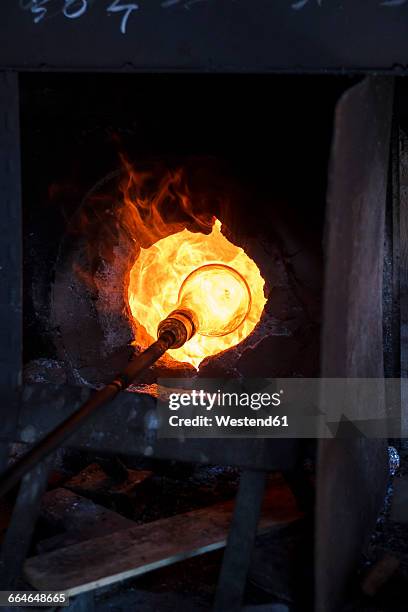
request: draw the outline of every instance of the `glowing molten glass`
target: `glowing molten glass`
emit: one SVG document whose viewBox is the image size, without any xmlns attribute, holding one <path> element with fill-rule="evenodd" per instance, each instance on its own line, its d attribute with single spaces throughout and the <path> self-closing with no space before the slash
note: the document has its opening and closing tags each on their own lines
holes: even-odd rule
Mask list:
<svg viewBox="0 0 408 612">
<path fill-rule="evenodd" d="M 251 294 L 248 285 L 243 277 L 234 269 L 224 264 L 210 264 L 202 266 L 190 273 L 184 281 L 180 289 L 178 298 L 180 307 L 189 309 L 196 313 L 198 324 L 197 333 L 204 336 L 224 336 L 236 330 L 243 322 L 250 311 L 251 301 Z"/>
<path fill-rule="evenodd" d="M 139 345 L 146 346 L 156 338 L 158 324 L 180 303 L 194 310 L 199 322 L 199 332 L 181 348 L 167 351 L 173 358 L 181 362 L 187 362 L 197 367 L 204 358 L 218 353 L 239 343 L 251 333 L 261 316 L 266 301 L 263 290 L 264 281 L 256 264 L 243 250 L 230 242 L 221 232 L 221 224 L 217 219 L 210 234 L 194 233 L 185 229 L 161 239 L 148 248 L 142 248 L 139 256 L 131 270 L 128 293 L 130 309 L 137 323 L 136 340 Z"/>
</svg>

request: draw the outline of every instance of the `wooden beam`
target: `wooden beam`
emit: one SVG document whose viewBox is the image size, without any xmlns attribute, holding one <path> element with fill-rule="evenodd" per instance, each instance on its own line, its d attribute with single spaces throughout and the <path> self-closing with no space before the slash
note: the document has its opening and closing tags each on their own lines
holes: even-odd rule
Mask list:
<svg viewBox="0 0 408 612">
<path fill-rule="evenodd" d="M 231 612 L 241 610 L 247 577 L 256 536 L 260 512 L 265 489 L 266 472 L 245 471 L 241 476 L 240 484 L 236 500 L 232 522 L 229 532 L 227 545 L 224 555 L 215 599 L 214 612 L 223 612 L 227 609 Z"/>
<path fill-rule="evenodd" d="M 329 417 L 332 401 L 329 388 L 325 389 L 324 378 L 384 378 L 383 357 L 382 300 L 385 219 L 393 97 L 393 78 L 369 77 L 348 91 L 337 104 L 329 181 L 325 257 L 326 261 L 322 345 L 322 379 L 321 408 Z M 388 475 L 387 468 L 386 440 L 358 438 L 354 439 L 319 439 L 316 514 L 316 568 L 315 572 L 316 612 L 333 612 L 340 609 L 360 560 L 362 551 L 383 503 Z M 371 404 L 372 418 L 385 418 L 384 390 L 380 387 L 377 400 Z M 355 397 L 353 408 L 358 415 L 361 397 Z"/>
<path fill-rule="evenodd" d="M 224 547 L 231 521 L 234 502 L 230 501 L 183 514 L 122 530 L 106 536 L 97 538 L 29 559 L 25 562 L 24 576 L 31 585 L 40 590 L 61 590 L 72 596 L 134 577 L 173 563 Z M 258 528 L 262 532 L 281 526 L 300 518 L 293 496 L 286 485 L 282 483 L 265 496 L 263 511 Z"/>
<path fill-rule="evenodd" d="M 401 387 L 401 406 L 402 410 L 401 419 L 401 424 L 402 428 L 401 437 L 407 437 L 408 433 L 408 412 L 406 408 L 408 399 L 408 384 L 407 380 L 408 372 L 408 236 L 408 136 L 402 131 L 400 132 L 399 165 L 399 277 L 399 294 L 400 316 L 400 365 Z"/>
</svg>

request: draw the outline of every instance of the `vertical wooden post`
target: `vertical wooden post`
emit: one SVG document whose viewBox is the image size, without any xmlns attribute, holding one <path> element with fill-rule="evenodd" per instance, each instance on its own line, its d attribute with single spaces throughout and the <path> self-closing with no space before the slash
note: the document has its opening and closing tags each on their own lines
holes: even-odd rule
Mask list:
<svg viewBox="0 0 408 612">
<path fill-rule="evenodd" d="M 348 91 L 337 105 L 328 194 L 325 285 L 322 344 L 322 377 L 384 378 L 383 353 L 382 300 L 384 227 L 386 205 L 394 79 L 385 77 L 370 77 Z M 373 527 L 384 498 L 387 475 L 386 440 L 358 438 L 354 439 L 320 439 L 318 465 L 316 523 L 316 612 L 334 612 L 341 608 L 343 600 L 360 559 L 362 549 Z M 384 393 L 379 393 L 378 400 L 372 407 L 372 418 L 383 418 L 385 414 Z M 324 409 L 330 410 L 330 397 L 326 397 Z"/>
<path fill-rule="evenodd" d="M 237 612 L 241 609 L 243 596 L 258 524 L 265 487 L 266 472 L 261 472 L 246 471 L 242 473 L 225 551 L 217 589 L 214 608 L 215 612 Z"/>
<path fill-rule="evenodd" d="M 0 473 L 7 465 L 9 442 L 14 436 L 18 415 L 18 390 L 21 384 L 22 360 L 22 223 L 19 112 L 18 74 L 14 72 L 0 71 L 0 249 L 0 419 Z"/>
<path fill-rule="evenodd" d="M 407 408 L 408 396 L 408 284 L 408 135 L 400 131 L 399 146 L 399 171 L 398 175 L 399 187 L 399 197 L 396 206 L 399 224 L 397 228 L 397 233 L 399 240 L 399 295 L 400 317 L 400 348 L 401 392 L 401 413 L 402 437 L 408 437 L 408 412 Z"/>
</svg>

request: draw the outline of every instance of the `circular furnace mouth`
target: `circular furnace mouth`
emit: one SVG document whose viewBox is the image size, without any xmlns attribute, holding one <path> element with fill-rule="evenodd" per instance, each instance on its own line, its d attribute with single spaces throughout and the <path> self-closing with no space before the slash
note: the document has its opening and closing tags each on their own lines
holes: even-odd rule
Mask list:
<svg viewBox="0 0 408 612">
<path fill-rule="evenodd" d="M 63 241 L 56 267 L 51 299 L 51 320 L 58 355 L 71 368 L 75 381 L 91 384 L 105 382 L 122 369 L 133 355 L 151 343 L 156 337 L 158 323 L 174 309 L 182 281 L 196 268 L 209 263 L 224 263 L 237 270 L 245 279 L 251 290 L 251 307 L 247 317 L 232 333 L 219 337 L 196 336 L 180 349 L 169 351 L 151 371 L 144 382 L 151 383 L 159 376 L 194 375 L 198 366 L 207 367 L 217 359 L 220 376 L 233 372 L 243 353 L 254 348 L 259 341 L 270 335 L 284 335 L 279 322 L 269 316 L 267 297 L 274 287 L 287 286 L 285 270 L 276 247 L 270 244 L 265 248 L 257 236 L 236 239 L 228 230 L 228 210 L 218 215 L 227 222 L 222 225 L 210 209 L 195 211 L 183 171 L 167 172 L 158 179 L 147 173 L 137 173 L 126 162 L 125 169 L 111 174 L 96 185 L 84 200 Z"/>
<path fill-rule="evenodd" d="M 221 222 L 217 220 L 209 234 L 193 233 L 185 229 L 160 240 L 147 249 L 142 249 L 130 272 L 130 279 L 128 292 L 130 309 L 136 323 L 136 343 L 144 348 L 155 339 L 156 331 L 161 321 L 178 305 L 180 289 L 187 277 L 203 266 L 220 263 L 225 264 L 238 273 L 250 289 L 251 301 L 248 300 L 248 307 L 235 329 L 228 333 L 215 335 L 198 333 L 181 348 L 169 350 L 168 354 L 178 362 L 186 362 L 197 368 L 204 359 L 222 352 L 238 344 L 251 333 L 260 319 L 266 300 L 264 296 L 264 281 L 256 264 L 243 250 L 232 243 L 221 233 Z M 225 277 L 215 278 L 208 277 L 205 301 L 196 300 L 191 296 L 196 314 L 203 313 L 203 325 L 208 328 L 211 320 L 219 324 L 219 320 L 224 314 L 219 306 L 219 294 L 223 293 L 230 301 L 239 300 L 238 293 L 240 285 L 227 287 Z M 225 319 L 228 324 L 229 313 L 225 312 Z M 212 302 L 217 302 L 212 310 Z"/>
</svg>

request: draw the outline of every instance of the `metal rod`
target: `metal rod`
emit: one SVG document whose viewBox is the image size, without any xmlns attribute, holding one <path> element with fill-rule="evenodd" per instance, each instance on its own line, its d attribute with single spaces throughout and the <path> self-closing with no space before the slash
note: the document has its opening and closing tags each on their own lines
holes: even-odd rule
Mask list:
<svg viewBox="0 0 408 612">
<path fill-rule="evenodd" d="M 77 410 L 28 451 L 25 455 L 6 470 L 0 477 L 0 498 L 4 495 L 29 471 L 52 452 L 63 444 L 65 440 L 78 430 L 100 407 L 110 401 L 121 391 L 134 381 L 143 371 L 149 367 L 175 343 L 175 335 L 169 331 L 164 331 L 156 341 L 127 366 L 123 372 L 101 390 L 97 391 Z"/>
</svg>

